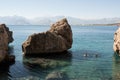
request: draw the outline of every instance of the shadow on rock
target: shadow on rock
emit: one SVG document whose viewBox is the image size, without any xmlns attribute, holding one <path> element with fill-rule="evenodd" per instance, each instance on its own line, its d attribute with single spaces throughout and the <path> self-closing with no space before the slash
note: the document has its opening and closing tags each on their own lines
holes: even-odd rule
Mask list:
<svg viewBox="0 0 120 80">
<path fill-rule="evenodd" d="M 38 66 L 44 69 L 54 68 L 59 67 L 67 66 L 71 64 L 71 60 L 72 56 L 71 52 L 66 51 L 62 53 L 53 53 L 38 55 L 31 55 L 27 56 L 29 55 L 23 57 L 23 62 L 25 65 L 33 67 Z"/>
<path fill-rule="evenodd" d="M 10 73 L 10 66 L 14 64 L 16 62 L 14 61 L 6 61 L 8 62 L 4 61 L 1 63 L 0 64 L 0 80 L 10 80 L 11 76 L 12 77 Z"/>
<path fill-rule="evenodd" d="M 9 69 L 11 68 L 9 67 L 15 63 L 15 56 L 12 54 L 11 53 L 12 50 L 12 53 L 14 48 L 10 46 L 9 45 L 9 50 L 7 54 L 5 59 L 1 62 L 0 63 L 0 80 L 9 80 L 10 76 L 11 77 Z"/>
<path fill-rule="evenodd" d="M 3 66 L 0 65 L 0 80 L 9 80 L 9 75 L 10 77 L 9 72 L 9 68 L 10 66 L 9 65 Z"/>
</svg>

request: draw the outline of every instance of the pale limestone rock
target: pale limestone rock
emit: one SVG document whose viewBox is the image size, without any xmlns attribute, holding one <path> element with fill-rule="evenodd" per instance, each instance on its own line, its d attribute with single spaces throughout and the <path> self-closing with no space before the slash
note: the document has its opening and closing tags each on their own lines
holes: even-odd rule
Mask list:
<svg viewBox="0 0 120 80">
<path fill-rule="evenodd" d="M 115 32 L 114 37 L 114 42 L 113 47 L 114 51 L 118 53 L 120 56 L 120 28 L 117 28 L 119 29 Z"/>
</svg>

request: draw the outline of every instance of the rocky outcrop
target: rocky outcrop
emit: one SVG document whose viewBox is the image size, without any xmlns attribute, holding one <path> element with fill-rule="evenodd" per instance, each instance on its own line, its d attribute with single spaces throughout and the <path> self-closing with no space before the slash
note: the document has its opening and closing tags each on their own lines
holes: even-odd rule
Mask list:
<svg viewBox="0 0 120 80">
<path fill-rule="evenodd" d="M 118 53 L 119 57 L 120 55 L 120 28 L 117 28 L 119 29 L 115 32 L 114 37 L 114 41 L 113 48 L 116 53 Z"/>
<path fill-rule="evenodd" d="M 13 41 L 12 32 L 11 30 L 10 32 L 8 26 L 7 28 L 5 24 L 1 24 L 0 27 L 0 66 L 3 62 L 4 64 L 8 62 L 14 61 L 15 57 L 11 55 L 10 57 L 8 54 L 8 44 Z"/>
<path fill-rule="evenodd" d="M 72 31 L 70 25 L 69 25 L 67 20 L 65 19 L 63 19 L 59 21 L 52 25 L 50 30 L 49 30 L 45 32 L 36 34 L 30 35 L 26 41 L 22 44 L 22 49 L 25 55 L 26 54 L 36 54 L 47 53 L 51 53 L 62 52 L 67 50 L 71 48 L 72 44 Z"/>
<path fill-rule="evenodd" d="M 13 41 L 12 32 L 11 30 L 10 32 L 8 26 L 7 28 L 5 24 L 1 24 L 0 27 L 0 50 L 8 50 L 8 44 Z"/>
</svg>

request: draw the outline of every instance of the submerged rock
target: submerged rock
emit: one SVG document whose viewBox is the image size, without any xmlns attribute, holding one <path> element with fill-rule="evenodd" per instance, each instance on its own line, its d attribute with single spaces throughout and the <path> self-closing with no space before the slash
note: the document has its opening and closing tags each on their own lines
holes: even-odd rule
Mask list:
<svg viewBox="0 0 120 80">
<path fill-rule="evenodd" d="M 119 29 L 115 32 L 114 37 L 114 41 L 113 48 L 115 52 L 119 55 L 120 55 L 120 28 L 117 28 Z"/>
<path fill-rule="evenodd" d="M 56 72 L 53 72 L 47 75 L 46 79 L 44 80 L 71 80 L 67 77 L 69 76 L 64 72 L 54 71 Z"/>
<path fill-rule="evenodd" d="M 10 55 L 12 56 L 9 56 L 8 51 L 8 47 L 9 43 L 13 41 L 12 32 L 11 30 L 10 32 L 8 26 L 7 28 L 5 24 L 1 24 L 0 27 L 0 65 L 2 65 L 6 63 L 8 64 L 10 62 L 14 61 L 15 57 L 16 56 Z"/>
<path fill-rule="evenodd" d="M 52 53 L 63 52 L 71 48 L 73 40 L 72 39 L 72 31 L 70 25 L 69 25 L 67 20 L 65 19 L 63 19 L 59 21 L 52 25 L 50 30 L 46 31 L 46 32 L 34 34 L 29 36 L 27 40 L 22 44 L 22 49 L 25 55 L 28 54 L 35 54 L 48 53 Z"/>
<path fill-rule="evenodd" d="M 24 65 L 28 66 L 29 67 L 40 67 L 42 69 L 53 69 L 57 67 L 60 67 L 58 68 L 70 65 L 71 63 L 72 54 L 68 52 L 69 53 L 62 53 L 58 54 L 60 53 L 56 54 L 55 53 L 49 54 L 38 56 L 25 56 L 23 57 L 23 61 Z"/>
<path fill-rule="evenodd" d="M 15 80 L 40 80 L 42 79 L 36 76 L 26 76 L 26 77 L 14 78 L 12 79 Z"/>
<path fill-rule="evenodd" d="M 26 66 L 33 67 L 40 67 L 42 69 L 53 69 L 58 67 L 62 67 L 70 65 L 70 62 L 68 61 L 57 60 L 53 59 L 55 60 L 51 59 L 39 58 L 27 58 L 25 59 L 24 57 L 24 61 L 23 61 Z"/>
<path fill-rule="evenodd" d="M 112 66 L 112 79 L 110 80 L 120 80 L 120 67 L 119 69 L 120 65 L 120 56 L 119 56 L 116 54 L 114 54 L 112 58 L 113 61 Z"/>
</svg>

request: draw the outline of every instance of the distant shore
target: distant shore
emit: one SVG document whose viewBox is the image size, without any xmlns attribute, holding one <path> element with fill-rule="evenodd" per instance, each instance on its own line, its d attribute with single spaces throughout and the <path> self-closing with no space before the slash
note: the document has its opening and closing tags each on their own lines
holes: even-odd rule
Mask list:
<svg viewBox="0 0 120 80">
<path fill-rule="evenodd" d="M 116 26 L 120 25 L 120 23 L 113 23 L 109 24 L 84 24 L 72 25 L 71 23 L 71 26 Z M 24 25 L 20 24 L 22 25 L 7 25 L 10 26 L 51 26 L 49 25 L 45 24 L 47 25 L 41 25 L 43 24 L 39 25 L 26 25 L 22 24 Z"/>
<path fill-rule="evenodd" d="M 120 25 L 120 23 L 113 23 L 111 24 L 82 24 L 78 26 L 116 26 Z"/>
</svg>

